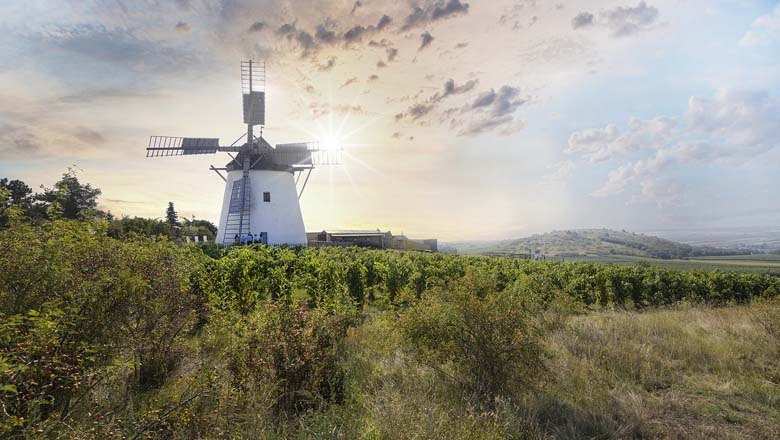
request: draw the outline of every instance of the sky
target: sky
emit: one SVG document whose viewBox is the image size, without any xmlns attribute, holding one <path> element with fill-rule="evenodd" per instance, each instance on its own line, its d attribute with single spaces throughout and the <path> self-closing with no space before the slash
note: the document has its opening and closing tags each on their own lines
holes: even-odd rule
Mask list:
<svg viewBox="0 0 780 440">
<path fill-rule="evenodd" d="M 379 228 L 416 237 L 464 240 L 513 238 L 557 229 L 602 227 L 632 230 L 769 226 L 780 222 L 780 2 L 752 0 L 590 0 L 586 1 L 500 0 L 312 0 L 308 1 L 238 0 L 5 0 L 0 2 L 0 176 L 21 179 L 34 187 L 52 184 L 71 165 L 82 179 L 103 190 L 99 205 L 117 215 L 162 217 L 170 200 L 182 216 L 218 220 L 225 183 L 207 167 L 225 165 L 228 156 L 145 158 L 145 148 L 151 135 L 218 137 L 227 145 L 242 134 L 240 61 L 250 59 L 266 62 L 267 116 L 263 134 L 272 144 L 331 139 L 343 147 L 342 164 L 315 169 L 300 202 L 307 230 Z"/>
</svg>

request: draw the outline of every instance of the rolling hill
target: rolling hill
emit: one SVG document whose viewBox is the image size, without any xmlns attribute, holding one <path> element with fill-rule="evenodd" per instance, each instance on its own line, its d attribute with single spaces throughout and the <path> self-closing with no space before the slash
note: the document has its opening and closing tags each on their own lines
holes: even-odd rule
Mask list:
<svg viewBox="0 0 780 440">
<path fill-rule="evenodd" d="M 618 255 L 663 259 L 671 259 L 750 254 L 747 250 L 726 249 L 708 246 L 694 246 L 652 236 L 608 229 L 583 229 L 577 230 L 555 231 L 523 238 L 472 246 L 460 247 L 459 252 L 467 254 L 518 254 L 541 253 L 548 257 L 600 257 Z"/>
</svg>

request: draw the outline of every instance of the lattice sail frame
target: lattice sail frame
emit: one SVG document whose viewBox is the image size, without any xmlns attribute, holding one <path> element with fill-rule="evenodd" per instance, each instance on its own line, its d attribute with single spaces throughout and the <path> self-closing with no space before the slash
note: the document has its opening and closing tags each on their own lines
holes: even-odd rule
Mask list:
<svg viewBox="0 0 780 440">
<path fill-rule="evenodd" d="M 279 158 L 285 165 L 305 168 L 310 166 L 331 165 L 337 165 L 341 164 L 341 149 L 329 148 L 323 148 L 323 143 L 316 142 L 301 142 L 295 143 L 277 144 L 272 154 L 275 162 Z"/>
<path fill-rule="evenodd" d="M 182 137 L 160 136 L 151 136 L 148 144 L 146 157 L 180 156 L 184 155 L 215 154 L 219 149 L 219 138 L 196 138 Z"/>
<path fill-rule="evenodd" d="M 265 62 L 255 62 L 251 61 L 241 61 L 241 76 L 242 92 L 243 118 L 245 124 L 254 125 L 265 125 Z"/>
</svg>

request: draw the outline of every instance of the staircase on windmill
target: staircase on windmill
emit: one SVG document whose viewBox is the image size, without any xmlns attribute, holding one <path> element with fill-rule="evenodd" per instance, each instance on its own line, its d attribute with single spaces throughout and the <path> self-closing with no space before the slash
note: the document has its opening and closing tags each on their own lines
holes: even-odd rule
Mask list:
<svg viewBox="0 0 780 440">
<path fill-rule="evenodd" d="M 147 157 L 179 156 L 227 153 L 231 160 L 224 168 L 211 167 L 226 183 L 216 242 L 224 244 L 234 244 L 251 240 L 276 245 L 306 245 L 307 240 L 299 202 L 313 169 L 321 165 L 334 165 L 340 163 L 340 151 L 331 147 L 323 149 L 318 142 L 306 142 L 271 145 L 263 136 L 262 129 L 265 124 L 265 64 L 251 61 L 241 61 L 241 75 L 243 106 L 243 121 L 247 127 L 246 132 L 229 146 L 220 146 L 219 138 L 198 138 L 159 136 L 152 136 L 147 147 Z M 254 126 L 260 126 L 260 137 L 254 135 Z M 305 177 L 299 189 L 298 184 L 305 173 Z"/>
</svg>

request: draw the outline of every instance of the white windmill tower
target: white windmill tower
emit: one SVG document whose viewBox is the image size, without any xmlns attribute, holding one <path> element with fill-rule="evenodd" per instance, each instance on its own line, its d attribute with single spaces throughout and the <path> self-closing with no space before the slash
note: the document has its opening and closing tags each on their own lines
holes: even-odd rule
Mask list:
<svg viewBox="0 0 780 440">
<path fill-rule="evenodd" d="M 229 146 L 219 146 L 219 138 L 195 138 L 160 136 L 152 136 L 147 147 L 147 157 L 179 156 L 184 155 L 227 153 L 232 160 L 223 168 L 211 167 L 226 183 L 217 236 L 217 243 L 233 244 L 251 235 L 268 244 L 306 245 L 307 241 L 299 201 L 314 166 L 335 164 L 339 163 L 339 151 L 331 148 L 320 148 L 319 142 L 309 142 L 271 145 L 262 137 L 262 128 L 265 124 L 265 64 L 251 61 L 241 61 L 241 73 L 243 104 L 243 120 L 247 127 L 246 132 Z M 259 138 L 254 135 L 255 125 L 262 126 Z M 305 178 L 299 191 L 297 183 L 305 172 Z"/>
</svg>

